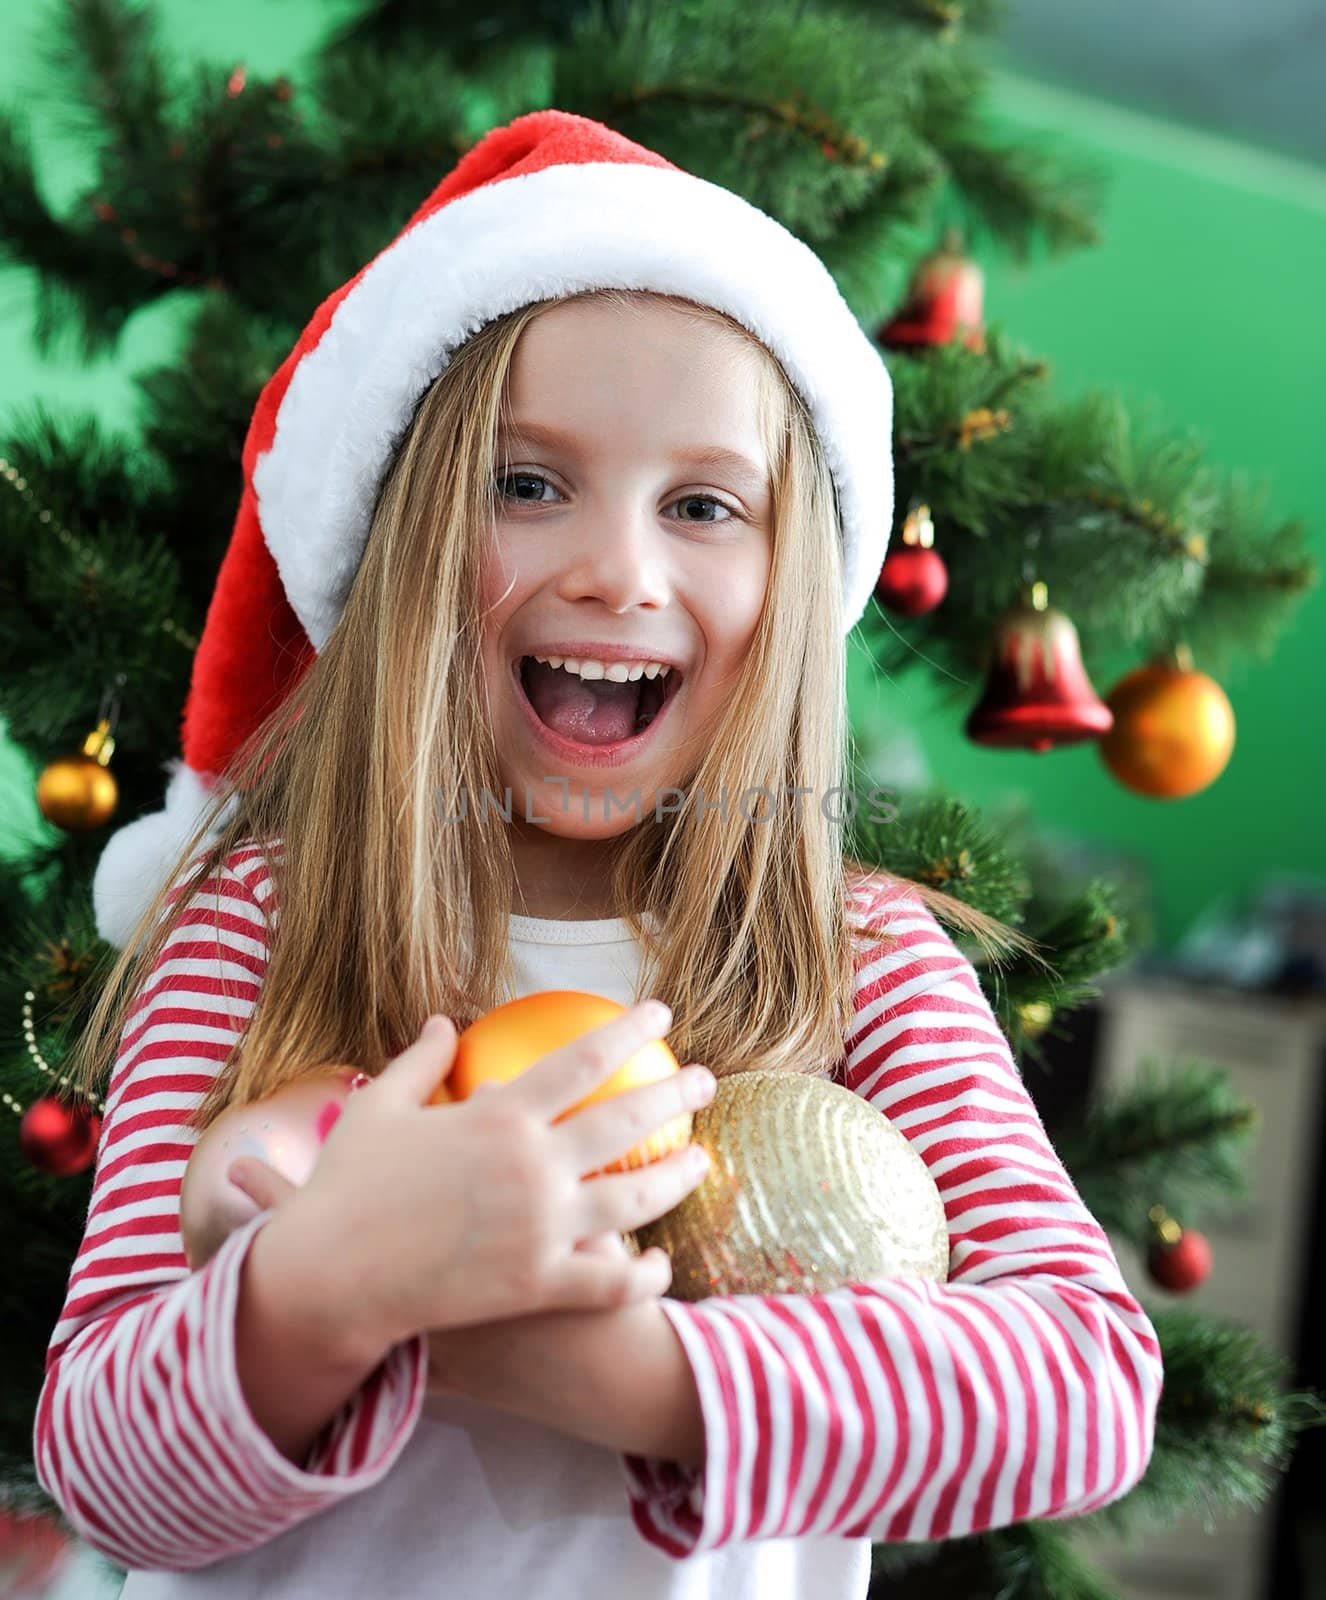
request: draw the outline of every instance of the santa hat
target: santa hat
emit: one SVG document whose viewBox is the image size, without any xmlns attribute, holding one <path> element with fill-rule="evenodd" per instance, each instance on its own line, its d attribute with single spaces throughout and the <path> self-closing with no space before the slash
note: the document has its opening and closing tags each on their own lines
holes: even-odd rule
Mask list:
<svg viewBox="0 0 1326 1600">
<path fill-rule="evenodd" d="M 778 222 L 729 190 L 695 176 L 595 121 L 553 109 L 525 114 L 485 135 L 445 177 L 390 244 L 318 307 L 294 348 L 262 390 L 244 445 L 242 498 L 195 658 L 182 727 L 182 760 L 169 762 L 164 809 L 134 821 L 111 836 L 93 878 L 97 930 L 110 944 L 122 945 L 182 851 L 237 747 L 293 687 L 329 638 L 358 567 L 380 485 L 419 399 L 459 346 L 493 318 L 538 300 L 606 287 L 658 291 L 709 305 L 732 316 L 775 354 L 810 409 L 836 485 L 842 538 L 844 622 L 848 631 L 865 611 L 884 557 L 893 515 L 891 383 L 884 362 L 815 253 Z"/>
</svg>

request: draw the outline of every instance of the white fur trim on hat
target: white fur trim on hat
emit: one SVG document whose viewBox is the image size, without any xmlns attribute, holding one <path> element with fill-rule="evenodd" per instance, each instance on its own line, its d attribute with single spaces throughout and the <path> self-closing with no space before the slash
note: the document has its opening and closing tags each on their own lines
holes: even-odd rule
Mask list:
<svg viewBox="0 0 1326 1600">
<path fill-rule="evenodd" d="M 318 651 L 332 631 L 358 566 L 382 476 L 424 390 L 445 366 L 451 352 L 493 318 L 531 302 L 600 287 L 648 289 L 694 299 L 730 314 L 775 353 L 810 409 L 836 482 L 844 538 L 843 631 L 850 629 L 867 607 L 887 546 L 893 514 L 892 389 L 886 366 L 815 252 L 740 195 L 683 171 L 632 163 L 590 162 L 556 166 L 496 181 L 450 201 L 406 231 L 373 261 L 338 306 L 319 342 L 298 364 L 278 410 L 272 447 L 257 460 L 253 475 L 261 524 L 293 610 Z"/>
<path fill-rule="evenodd" d="M 166 765 L 171 775 L 166 789 L 164 810 L 141 817 L 112 834 L 99 859 L 92 882 L 93 908 L 98 934 L 109 943 L 121 949 L 164 881 L 165 871 L 179 858 L 215 793 L 210 779 L 174 759 Z M 234 813 L 234 796 L 223 807 L 208 838 Z"/>
</svg>

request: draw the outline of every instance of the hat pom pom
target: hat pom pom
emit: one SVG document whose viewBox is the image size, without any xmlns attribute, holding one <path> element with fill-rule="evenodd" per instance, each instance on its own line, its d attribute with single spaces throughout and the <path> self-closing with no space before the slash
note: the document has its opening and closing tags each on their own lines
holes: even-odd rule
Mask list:
<svg viewBox="0 0 1326 1600">
<path fill-rule="evenodd" d="M 176 760 L 167 764 L 170 774 L 163 810 L 140 817 L 112 835 L 99 859 L 92 882 L 93 908 L 98 935 L 116 948 L 122 948 L 187 845 L 202 816 L 215 798 L 215 779 Z M 234 810 L 233 795 L 215 820 L 203 842 L 213 837 Z"/>
</svg>

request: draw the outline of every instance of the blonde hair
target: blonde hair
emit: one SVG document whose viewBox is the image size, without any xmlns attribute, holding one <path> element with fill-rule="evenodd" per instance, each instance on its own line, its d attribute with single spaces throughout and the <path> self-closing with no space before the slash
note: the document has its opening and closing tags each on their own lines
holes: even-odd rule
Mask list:
<svg viewBox="0 0 1326 1600">
<path fill-rule="evenodd" d="M 335 629 L 297 685 L 234 756 L 218 794 L 113 965 L 73 1059 L 70 1076 L 87 1093 L 112 1064 L 127 1014 L 191 895 L 240 845 L 280 841 L 271 861 L 280 916 L 257 1003 L 192 1122 L 203 1129 L 226 1104 L 253 1101 L 317 1066 L 348 1062 L 373 1075 L 412 1040 L 427 1015 L 442 1011 L 462 1026 L 505 998 L 515 871 L 506 828 L 449 826 L 463 795 L 502 791 L 480 677 L 480 568 L 491 523 L 497 439 L 514 351 L 525 328 L 561 300 L 534 302 L 487 323 L 461 346 L 421 399 L 382 485 L 361 561 Z M 850 1018 L 854 931 L 886 941 L 887 928 L 851 920 L 846 892 L 874 869 L 844 857 L 837 828 L 817 804 L 771 806 L 756 826 L 735 808 L 713 806 L 696 816 L 691 792 L 822 795 L 844 781 L 848 746 L 839 533 L 833 483 L 807 408 L 772 354 L 735 320 L 707 306 L 650 293 L 600 289 L 569 298 L 605 300 L 623 309 L 661 300 L 759 352 L 759 416 L 770 464 L 773 511 L 772 563 L 766 600 L 738 682 L 677 813 L 644 821 L 612 841 L 611 898 L 643 946 L 638 997 L 659 994 L 674 1010 L 668 1041 L 680 1060 L 703 1060 L 716 1075 L 756 1068 L 829 1075 L 841 1059 Z M 929 909 L 979 941 L 988 954 L 1033 947 L 1022 934 L 930 886 L 906 880 Z M 167 896 L 201 844 L 202 853 L 170 906 Z M 217 823 L 228 794 L 235 813 Z"/>
</svg>

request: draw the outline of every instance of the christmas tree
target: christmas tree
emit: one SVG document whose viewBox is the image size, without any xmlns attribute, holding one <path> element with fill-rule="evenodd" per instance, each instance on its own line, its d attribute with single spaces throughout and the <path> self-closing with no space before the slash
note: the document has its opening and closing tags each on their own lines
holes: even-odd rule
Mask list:
<svg viewBox="0 0 1326 1600">
<path fill-rule="evenodd" d="M 63 216 L 42 199 L 20 116 L 0 118 L 0 233 L 8 260 L 38 273 L 37 347 L 72 331 L 88 359 L 113 349 L 132 315 L 168 293 L 190 297 L 189 328 L 176 362 L 139 375 L 140 413 L 131 434 L 37 409 L 0 430 L 0 529 L 6 578 L 0 706 L 10 735 L 43 770 L 38 802 L 55 829 L 0 869 L 0 1008 L 13 1022 L 0 1070 L 8 1136 L 0 1149 L 0 1201 L 7 1230 L 0 1469 L 10 1499 L 39 1501 L 29 1451 L 45 1350 L 84 1223 L 97 1111 L 61 1098 L 61 1068 L 96 996 L 107 950 L 95 933 L 89 883 L 108 828 L 157 807 L 203 618 L 232 526 L 242 444 L 256 397 L 317 302 L 378 251 L 445 171 L 490 128 L 549 104 L 597 119 L 765 209 L 817 251 L 886 355 L 896 392 L 897 526 L 872 610 L 856 634 L 879 676 L 921 671 L 953 684 L 986 674 L 980 704 L 952 708 L 978 743 L 1037 751 L 1094 738 L 1113 776 L 1139 793 L 1183 797 L 1218 779 L 1234 735 L 1218 672 L 1238 652 L 1267 652 L 1314 574 L 1298 523 L 1271 523 L 1257 497 L 1213 469 L 1187 438 L 1135 422 L 1111 396 L 1059 399 L 1046 365 L 983 317 L 980 252 L 1079 249 L 1096 239 L 1099 176 L 1055 150 L 996 138 L 981 116 L 990 5 L 908 0 L 866 6 L 696 1 L 678 6 L 503 0 L 485 7 L 393 0 L 344 9 L 301 76 L 265 79 L 234 62 L 170 70 L 153 35 L 153 13 L 115 0 L 63 0 L 51 19 L 52 67 L 84 121 L 99 162 L 96 187 Z M 997 1529 L 972 1540 L 875 1547 L 888 1591 L 1097 1597 L 1110 1591 L 1073 1548 L 1074 1534 L 1259 1503 L 1315 1409 L 1313 1397 L 1285 1393 L 1285 1367 L 1248 1334 L 1187 1312 L 1151 1311 L 1168 1373 L 1151 1468 L 1128 1496 L 1090 1517 Z M 949 794 L 907 791 L 887 828 L 853 818 L 844 839 L 852 854 L 946 891 L 1030 934 L 1042 958 L 995 962 L 970 952 L 1015 1052 L 1030 1064 L 1066 1017 L 1147 940 L 1146 909 L 1108 881 L 1068 879 L 1023 819 L 989 821 Z M 1149 1071 L 1125 1094 L 1050 1132 L 1091 1211 L 1116 1235 L 1142 1245 L 1174 1287 L 1202 1272 L 1193 1216 L 1243 1183 L 1239 1156 L 1254 1115 L 1215 1070 L 1186 1061 Z M 1129 667 L 1104 699 L 1093 688 L 1122 657 Z"/>
</svg>

